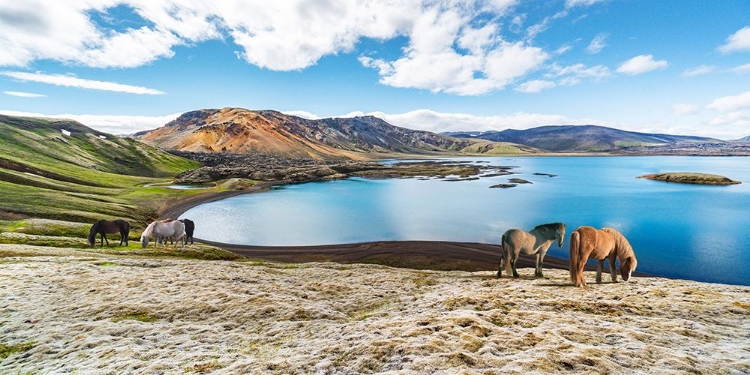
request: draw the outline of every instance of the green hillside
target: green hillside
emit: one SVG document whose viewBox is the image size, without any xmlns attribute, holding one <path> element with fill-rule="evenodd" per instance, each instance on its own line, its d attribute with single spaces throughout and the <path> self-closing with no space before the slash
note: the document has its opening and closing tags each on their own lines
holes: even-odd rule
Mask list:
<svg viewBox="0 0 750 375">
<path fill-rule="evenodd" d="M 200 164 L 161 151 L 131 139 L 118 137 L 94 130 L 74 121 L 0 116 L 0 219 L 27 217 L 47 218 L 86 222 L 101 218 L 118 217 L 137 219 L 140 212 L 152 211 L 157 207 L 150 207 L 167 198 L 193 193 L 148 186 L 152 184 L 170 182 L 175 175 L 185 170 L 196 168 Z"/>
</svg>

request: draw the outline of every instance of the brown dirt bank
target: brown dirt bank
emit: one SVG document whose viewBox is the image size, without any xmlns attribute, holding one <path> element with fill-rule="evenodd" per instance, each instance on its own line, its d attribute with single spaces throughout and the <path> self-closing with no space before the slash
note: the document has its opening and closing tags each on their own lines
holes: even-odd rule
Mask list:
<svg viewBox="0 0 750 375">
<path fill-rule="evenodd" d="M 254 259 L 295 263 L 332 261 L 342 263 L 370 263 L 396 267 L 417 269 L 470 271 L 497 270 L 499 264 L 500 246 L 495 244 L 436 241 L 387 241 L 347 244 L 312 246 L 256 246 L 227 244 L 197 239 L 203 242 Z M 249 190 L 217 193 L 207 193 L 168 203 L 160 213 L 162 218 L 176 218 L 191 208 L 201 204 L 243 194 L 265 191 L 276 183 L 269 182 L 260 184 Z M 546 256 L 543 268 L 568 269 L 568 260 Z M 517 268 L 534 268 L 534 258 L 522 255 L 517 264 Z M 595 266 L 589 264 L 586 269 L 590 271 L 595 270 Z M 643 273 L 634 276 L 644 276 Z"/>
</svg>

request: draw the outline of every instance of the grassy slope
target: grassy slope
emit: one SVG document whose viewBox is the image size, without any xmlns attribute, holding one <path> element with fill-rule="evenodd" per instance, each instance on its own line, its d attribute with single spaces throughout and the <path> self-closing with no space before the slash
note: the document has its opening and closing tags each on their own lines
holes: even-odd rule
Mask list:
<svg viewBox="0 0 750 375">
<path fill-rule="evenodd" d="M 168 154 L 130 139 L 117 137 L 96 131 L 73 121 L 36 119 L 0 116 L 0 214 L 7 216 L 14 214 L 25 216 L 87 222 L 100 218 L 122 217 L 128 219 L 138 219 L 139 213 L 168 198 L 196 193 L 193 191 L 179 191 L 156 187 L 145 187 L 150 184 L 171 181 L 172 177 L 185 170 L 198 167 L 197 163 Z"/>
</svg>

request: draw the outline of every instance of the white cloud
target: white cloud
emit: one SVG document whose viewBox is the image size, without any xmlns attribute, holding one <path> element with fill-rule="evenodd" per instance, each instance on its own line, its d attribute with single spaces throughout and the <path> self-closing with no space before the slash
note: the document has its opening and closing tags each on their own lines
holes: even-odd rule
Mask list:
<svg viewBox="0 0 750 375">
<path fill-rule="evenodd" d="M 604 33 L 600 33 L 591 41 L 587 48 L 588 53 L 592 54 L 596 54 L 600 52 L 607 45 L 606 40 L 609 34 Z"/>
<path fill-rule="evenodd" d="M 733 68 L 729 70 L 732 72 L 740 74 L 750 73 L 750 63 L 746 64 L 744 64 Z"/>
<path fill-rule="evenodd" d="M 736 32 L 728 37 L 725 44 L 718 47 L 719 52 L 728 53 L 736 51 L 750 51 L 750 26 L 746 26 Z"/>
<path fill-rule="evenodd" d="M 165 94 L 164 92 L 149 88 L 139 86 L 135 86 L 103 81 L 83 79 L 72 76 L 66 75 L 35 73 L 11 71 L 0 72 L 0 75 L 2 75 L 24 81 L 28 81 L 55 85 L 60 86 L 72 87 L 96 90 L 119 92 L 134 94 L 149 95 L 156 95 Z"/>
<path fill-rule="evenodd" d="M 737 95 L 720 97 L 715 99 L 705 107 L 707 108 L 722 112 L 729 112 L 744 109 L 750 108 L 750 90 L 745 92 Z"/>
<path fill-rule="evenodd" d="M 291 111 L 280 111 L 283 113 L 287 115 L 289 115 L 304 118 L 310 120 L 314 120 L 321 119 L 321 117 L 313 113 L 307 111 L 297 110 L 293 110 Z"/>
<path fill-rule="evenodd" d="M 0 110 L 0 114 L 11 116 L 48 118 L 59 119 L 69 119 L 77 121 L 87 126 L 100 131 L 117 135 L 129 135 L 140 131 L 158 128 L 182 115 L 179 113 L 163 116 L 139 116 L 117 115 L 67 114 L 48 115 L 37 113 L 24 112 L 8 110 Z"/>
<path fill-rule="evenodd" d="M 701 107 L 695 104 L 687 103 L 678 103 L 673 105 L 673 113 L 678 116 L 683 116 L 698 113 Z"/>
<path fill-rule="evenodd" d="M 585 6 L 590 6 L 597 3 L 603 2 L 606 0 L 566 0 L 566 7 L 570 8 L 578 6 L 587 7 Z"/>
<path fill-rule="evenodd" d="M 364 66 L 375 68 L 379 72 L 382 84 L 464 95 L 476 95 L 502 89 L 540 66 L 550 56 L 545 51 L 530 44 L 530 40 L 553 20 L 566 16 L 564 11 L 547 17 L 539 24 L 527 29 L 526 40 L 506 40 L 500 36 L 500 29 L 508 17 L 512 26 L 520 30 L 524 17 L 509 14 L 519 0 L 481 0 L 459 1 L 405 0 L 384 2 L 363 0 L 262 1 L 230 0 L 211 2 L 196 0 L 164 0 L 160 1 L 114 0 L 67 2 L 29 0 L 21 2 L 0 1 L 0 66 L 27 66 L 35 60 L 54 60 L 70 64 L 101 68 L 114 67 L 124 68 L 142 66 L 158 59 L 174 57 L 176 46 L 187 46 L 209 40 L 231 40 L 238 48 L 236 56 L 258 67 L 281 71 L 299 70 L 313 65 L 324 56 L 351 52 L 362 38 L 383 41 L 404 36 L 408 43 L 401 56 L 385 58 L 374 55 L 360 57 Z M 108 13 L 115 7 L 128 9 L 137 17 L 132 24 L 147 25 L 124 29 L 108 23 Z"/>
<path fill-rule="evenodd" d="M 682 74 L 683 77 L 690 77 L 702 75 L 714 72 L 717 68 L 713 66 L 704 65 L 700 65 L 700 66 L 685 70 Z"/>
<path fill-rule="evenodd" d="M 586 124 L 608 125 L 604 122 L 591 118 L 575 119 L 560 115 L 554 115 L 519 112 L 513 114 L 498 116 L 481 116 L 459 113 L 443 113 L 425 109 L 421 109 L 399 114 L 391 114 L 380 112 L 373 112 L 367 113 L 355 112 L 339 117 L 349 117 L 367 115 L 378 117 L 394 125 L 410 129 L 423 130 L 434 132 L 459 131 L 478 131 L 501 130 L 510 128 L 519 129 L 526 129 L 538 126 L 547 125 Z"/>
<path fill-rule="evenodd" d="M 637 75 L 658 69 L 665 68 L 669 65 L 666 60 L 659 60 L 657 61 L 653 59 L 653 55 L 639 55 L 625 62 L 618 67 L 617 72 L 632 75 Z"/>
<path fill-rule="evenodd" d="M 10 96 L 20 97 L 27 98 L 33 98 L 46 97 L 46 95 L 40 94 L 12 91 L 4 91 L 3 93 Z"/>
<path fill-rule="evenodd" d="M 611 74 L 608 68 L 602 65 L 587 68 L 584 64 L 575 64 L 567 66 L 563 66 L 553 63 L 548 68 L 547 73 L 544 74 L 545 79 L 539 79 L 531 80 L 517 86 L 515 90 L 520 92 L 529 93 L 536 93 L 541 91 L 559 86 L 571 86 L 579 84 L 585 79 L 589 79 L 594 81 L 598 81 L 610 76 Z"/>
<path fill-rule="evenodd" d="M 536 93 L 546 89 L 554 88 L 558 85 L 555 82 L 546 80 L 532 80 L 523 83 L 517 86 L 515 90 L 520 92 L 527 93 Z"/>
</svg>

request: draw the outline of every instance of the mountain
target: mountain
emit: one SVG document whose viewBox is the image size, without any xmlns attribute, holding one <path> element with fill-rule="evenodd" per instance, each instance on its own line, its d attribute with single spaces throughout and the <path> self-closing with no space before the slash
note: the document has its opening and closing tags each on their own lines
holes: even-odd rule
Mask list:
<svg viewBox="0 0 750 375">
<path fill-rule="evenodd" d="M 750 136 L 748 136 L 744 137 L 733 141 L 740 142 L 750 142 Z"/>
<path fill-rule="evenodd" d="M 278 155 L 287 157 L 320 159 L 343 158 L 361 159 L 379 155 L 384 156 L 397 153 L 406 154 L 431 154 L 466 151 L 488 153 L 525 153 L 535 151 L 528 147 L 477 140 L 458 139 L 424 131 L 418 131 L 394 126 L 381 119 L 370 116 L 347 118 L 330 118 L 310 120 L 269 110 L 254 111 L 238 108 L 205 109 L 188 112 L 160 128 L 151 131 L 136 133 L 135 137 L 146 143 L 163 149 L 180 151 L 207 152 L 248 153 L 266 155 Z"/>
<path fill-rule="evenodd" d="M 523 130 L 510 129 L 501 131 L 475 132 L 459 132 L 443 133 L 443 135 L 467 139 L 481 139 L 493 141 L 510 142 L 550 151 L 559 152 L 615 151 L 627 148 L 662 145 L 684 142 L 696 142 L 723 143 L 723 141 L 703 137 L 642 133 L 626 131 L 607 127 L 591 125 L 562 125 L 560 126 L 544 126 Z"/>
<path fill-rule="evenodd" d="M 89 128 L 75 121 L 0 116 L 0 194 L 0 220 L 16 215 L 88 221 L 93 218 L 114 214 L 126 216 L 134 212 L 134 206 L 128 204 L 126 194 L 138 186 L 172 177 L 188 169 L 198 168 L 200 164 L 167 153 L 131 139 L 118 137 Z M 146 196 L 142 193 L 134 199 L 142 199 Z"/>
</svg>

